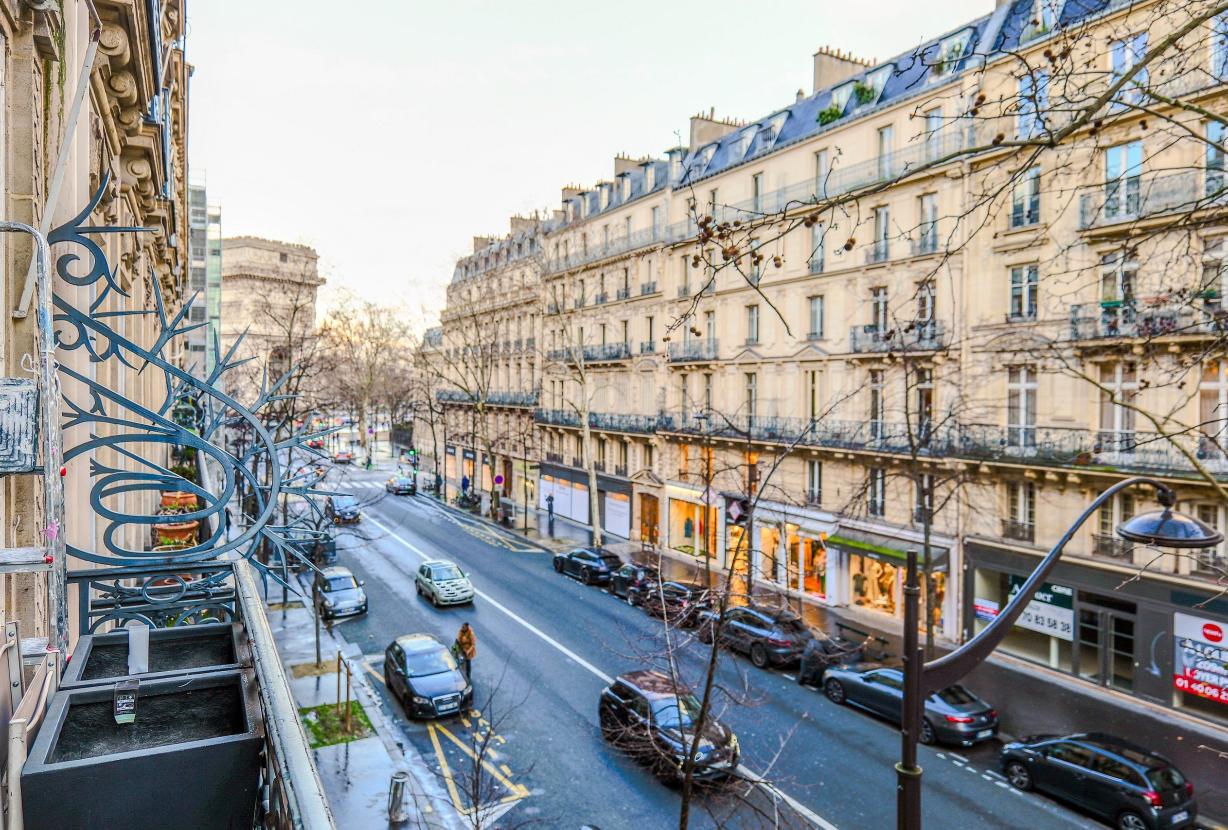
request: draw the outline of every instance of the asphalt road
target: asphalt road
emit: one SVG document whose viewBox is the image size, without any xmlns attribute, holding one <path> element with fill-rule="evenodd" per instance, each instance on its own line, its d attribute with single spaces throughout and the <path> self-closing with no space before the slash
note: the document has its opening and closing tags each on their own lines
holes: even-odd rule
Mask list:
<svg viewBox="0 0 1228 830">
<path fill-rule="evenodd" d="M 666 651 L 661 622 L 603 592 L 552 572 L 550 553 L 442 507 L 425 497 L 384 496 L 381 482 L 387 474 L 354 469 L 337 489 L 349 489 L 366 502 L 361 536 L 343 539 L 338 560 L 366 581 L 370 614 L 339 623 L 346 639 L 361 646 L 373 677 L 382 674 L 383 648 L 398 635 L 423 630 L 450 644 L 463 620 L 477 631 L 478 655 L 474 665 L 475 711 L 439 724 L 409 721 L 386 693 L 384 703 L 405 736 L 443 777 L 461 810 L 477 802 L 506 812 L 500 826 L 578 827 L 588 823 L 604 830 L 676 828 L 680 794 L 602 741 L 597 722 L 597 698 L 608 677 L 645 665 L 662 665 Z M 718 716 L 739 735 L 744 767 L 767 778 L 782 797 L 756 790 L 747 802 L 723 792 L 705 792 L 698 800 L 694 826 L 771 827 L 758 811 L 782 810 L 784 827 L 887 828 L 895 822 L 895 764 L 900 738 L 895 726 L 860 711 L 834 705 L 816 691 L 800 687 L 784 672 L 757 670 L 739 656 L 721 656 L 718 681 L 728 692 Z M 968 751 L 921 748 L 927 828 L 1076 828 L 1101 826 L 1042 797 L 1013 791 L 996 772 L 993 750 Z M 467 571 L 480 595 L 473 606 L 438 610 L 415 595 L 413 573 L 424 558 L 450 558 Z M 703 646 L 683 642 L 678 651 L 681 674 L 697 684 L 702 674 Z"/>
</svg>

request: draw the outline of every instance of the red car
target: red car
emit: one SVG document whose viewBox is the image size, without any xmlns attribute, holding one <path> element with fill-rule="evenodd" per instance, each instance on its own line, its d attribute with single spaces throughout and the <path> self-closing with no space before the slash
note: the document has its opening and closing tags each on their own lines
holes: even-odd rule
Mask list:
<svg viewBox="0 0 1228 830">
<path fill-rule="evenodd" d="M 306 443 L 306 447 L 314 449 L 322 449 L 324 446 L 324 440 L 321 438 L 313 438 L 315 439 L 309 439 Z"/>
<path fill-rule="evenodd" d="M 339 451 L 333 454 L 333 464 L 350 464 L 353 460 L 353 454 L 348 451 Z"/>
</svg>

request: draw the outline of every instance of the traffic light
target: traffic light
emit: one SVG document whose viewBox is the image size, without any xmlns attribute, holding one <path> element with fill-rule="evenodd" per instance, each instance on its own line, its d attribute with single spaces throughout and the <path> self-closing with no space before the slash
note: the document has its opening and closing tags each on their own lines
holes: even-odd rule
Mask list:
<svg viewBox="0 0 1228 830">
<path fill-rule="evenodd" d="M 418 455 L 416 449 L 410 448 L 408 452 L 412 466 L 417 470 L 418 464 Z"/>
</svg>

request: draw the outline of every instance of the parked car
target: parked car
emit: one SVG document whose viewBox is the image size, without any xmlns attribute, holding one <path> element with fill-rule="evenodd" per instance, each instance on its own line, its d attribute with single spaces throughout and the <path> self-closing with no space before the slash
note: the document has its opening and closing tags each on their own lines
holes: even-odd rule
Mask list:
<svg viewBox="0 0 1228 830">
<path fill-rule="evenodd" d="M 363 588 L 364 582 L 357 580 L 349 569 L 341 566 L 325 567 L 316 573 L 315 582 L 321 605 L 321 616 L 325 619 L 332 619 L 343 616 L 366 613 L 368 609 L 368 599 Z"/>
<path fill-rule="evenodd" d="M 724 622 L 721 628 L 720 644 L 748 655 L 754 665 L 760 668 L 771 666 L 783 666 L 798 662 L 812 633 L 799 616 L 793 611 L 752 606 L 741 606 L 726 609 Z M 699 615 L 697 636 L 702 642 L 711 643 L 716 627 L 717 611 L 708 609 Z"/>
<path fill-rule="evenodd" d="M 1166 758 L 1122 739 L 1099 733 L 1083 733 L 1067 736 L 1038 736 L 1007 744 L 1001 752 L 1001 768 L 1010 783 L 1020 790 L 1036 790 L 1055 797 L 1112 824 L 1120 830 L 1154 830 L 1195 827 L 1197 814 L 1192 785 Z"/>
<path fill-rule="evenodd" d="M 696 740 L 698 744 L 692 776 L 695 780 L 708 780 L 730 776 L 739 764 L 739 747 L 736 735 L 726 726 L 709 715 L 702 731 L 696 735 L 694 724 L 700 709 L 700 703 L 690 690 L 675 683 L 668 675 L 656 670 L 639 670 L 618 676 L 612 684 L 601 691 L 599 706 L 599 719 L 603 736 L 609 742 L 624 747 L 634 756 L 650 764 L 657 775 L 677 779 L 684 774 L 684 761 Z"/>
<path fill-rule="evenodd" d="M 821 686 L 824 672 L 832 665 L 845 665 L 863 662 L 865 658 L 865 650 L 863 645 L 838 636 L 833 637 L 823 632 L 811 629 L 812 637 L 807 641 L 800 659 L 798 674 L 798 683 L 802 685 Z"/>
<path fill-rule="evenodd" d="M 353 460 L 353 453 L 348 451 L 338 451 L 333 454 L 333 464 L 351 464 Z"/>
<path fill-rule="evenodd" d="M 416 494 L 416 484 L 414 480 L 411 476 L 398 474 L 390 477 L 385 484 L 385 488 L 387 492 L 397 495 L 412 495 Z"/>
<path fill-rule="evenodd" d="M 960 685 L 954 685 L 928 695 L 924 702 L 920 741 L 926 745 L 938 742 L 968 746 L 991 739 L 997 734 L 999 725 L 997 712 L 988 704 Z M 838 704 L 852 704 L 882 716 L 896 723 L 902 722 L 903 672 L 900 668 L 874 663 L 830 666 L 824 673 L 823 686 L 826 697 Z"/>
<path fill-rule="evenodd" d="M 472 686 L 461 670 L 449 649 L 433 636 L 422 632 L 399 637 L 386 648 L 384 663 L 384 678 L 387 688 L 400 702 L 409 717 L 435 718 L 459 714 L 471 705 L 473 696 Z"/>
<path fill-rule="evenodd" d="M 626 600 L 628 604 L 634 606 L 640 604 L 642 598 L 647 591 L 652 589 L 660 579 L 659 571 L 653 566 L 634 563 L 626 563 L 611 575 L 609 589 L 610 593 Z"/>
<path fill-rule="evenodd" d="M 688 627 L 698 622 L 701 613 L 711 607 L 712 602 L 710 589 L 701 583 L 670 581 L 654 586 L 642 595 L 641 604 L 647 613 L 663 619 L 680 627 Z"/>
<path fill-rule="evenodd" d="M 591 548 L 579 548 L 568 552 L 555 554 L 553 561 L 555 571 L 576 577 L 585 584 L 602 584 L 610 582 L 613 574 L 622 565 L 622 561 L 616 555 Z"/>
<path fill-rule="evenodd" d="M 313 449 L 323 449 L 325 444 L 324 439 L 320 438 L 309 439 L 306 443 L 306 447 Z"/>
<path fill-rule="evenodd" d="M 426 561 L 419 566 L 415 579 L 418 596 L 427 596 L 435 606 L 455 604 L 472 603 L 474 598 L 474 589 L 466 574 L 456 564 L 445 560 Z"/>
<path fill-rule="evenodd" d="M 326 503 L 326 513 L 334 524 L 349 524 L 361 522 L 361 512 L 356 497 L 346 494 L 335 494 L 328 497 Z"/>
</svg>

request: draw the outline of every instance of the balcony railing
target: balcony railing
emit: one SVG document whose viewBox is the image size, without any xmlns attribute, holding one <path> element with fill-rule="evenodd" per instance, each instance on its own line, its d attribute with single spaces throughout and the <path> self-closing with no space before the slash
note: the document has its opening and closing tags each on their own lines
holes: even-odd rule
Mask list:
<svg viewBox="0 0 1228 830">
<path fill-rule="evenodd" d="M 620 477 L 627 477 L 628 473 L 628 468 L 625 464 L 623 465 L 617 465 L 613 467 L 613 475 Z"/>
<path fill-rule="evenodd" d="M 550 463 L 560 464 L 560 465 L 564 463 L 563 458 L 563 454 L 558 452 L 548 451 L 545 454 L 546 461 Z"/>
<path fill-rule="evenodd" d="M 656 342 L 651 340 L 649 341 L 643 341 L 640 343 L 639 350 L 640 354 L 656 354 Z"/>
<path fill-rule="evenodd" d="M 584 351 L 585 362 L 603 362 L 627 359 L 631 357 L 631 351 L 629 343 L 609 343 L 591 346 L 585 346 Z"/>
<path fill-rule="evenodd" d="M 597 294 L 594 299 L 594 305 L 601 305 L 606 304 L 608 300 L 608 295 L 603 292 Z"/>
<path fill-rule="evenodd" d="M 932 232 L 923 235 L 912 241 L 911 246 L 913 256 L 927 255 L 938 252 L 938 238 L 936 233 Z"/>
<path fill-rule="evenodd" d="M 1112 536 L 1093 534 L 1093 542 L 1091 552 L 1093 556 L 1121 560 L 1131 560 L 1133 556 L 1133 545 L 1125 540 Z"/>
<path fill-rule="evenodd" d="M 1176 213 L 1228 205 L 1228 195 L 1224 191 L 1224 180 L 1222 172 L 1194 169 L 1175 173 L 1127 177 L 1096 187 L 1080 196 L 1080 228 L 1084 229 L 1151 218 Z"/>
<path fill-rule="evenodd" d="M 1030 522 L 1023 522 L 1015 520 L 1004 519 L 1002 522 L 1002 538 L 1027 542 L 1034 542 L 1034 524 Z"/>
<path fill-rule="evenodd" d="M 701 339 L 676 343 L 670 343 L 668 353 L 670 362 L 690 362 L 713 361 L 717 359 L 719 348 L 719 341 L 712 339 Z"/>
<path fill-rule="evenodd" d="M 460 390 L 438 390 L 436 393 L 436 399 L 440 402 L 451 402 L 470 403 L 474 401 L 473 395 Z"/>
<path fill-rule="evenodd" d="M 649 434 L 655 431 L 659 422 L 659 416 L 622 413 L 590 412 L 587 417 L 590 428 L 607 431 Z M 579 428 L 580 424 L 580 415 L 573 410 L 539 409 L 534 412 L 535 422 L 544 424 Z"/>
<path fill-rule="evenodd" d="M 947 344 L 946 333 L 943 324 L 938 322 L 907 323 L 884 330 L 873 324 L 850 329 L 850 351 L 857 353 L 874 353 L 894 351 L 933 351 L 945 348 Z"/>
<path fill-rule="evenodd" d="M 531 407 L 537 405 L 539 394 L 533 391 L 525 392 L 502 391 L 488 393 L 487 402 L 493 405 L 510 406 Z"/>
<path fill-rule="evenodd" d="M 996 425 L 947 423 L 931 429 L 878 420 L 811 419 L 780 416 L 746 416 L 676 417 L 664 414 L 658 415 L 657 430 L 662 431 L 781 444 L 890 454 L 961 458 L 980 461 L 1106 471 L 1194 476 L 1195 470 L 1175 443 L 1196 457 L 1205 468 L 1218 477 L 1228 479 L 1228 453 L 1208 437 L 1180 435 L 1169 439 L 1154 433 L 1046 427 L 1009 427 Z"/>
<path fill-rule="evenodd" d="M 684 282 L 677 287 L 677 297 L 681 299 L 686 298 L 690 296 L 690 285 Z"/>
<path fill-rule="evenodd" d="M 1150 338 L 1187 335 L 1218 335 L 1228 332 L 1228 310 L 1210 304 L 1200 307 L 1164 301 L 1154 302 L 1145 299 L 1094 304 L 1076 304 L 1071 306 L 1069 338 L 1076 341 L 1117 338 Z"/>
<path fill-rule="evenodd" d="M 658 293 L 657 284 L 654 280 L 651 282 L 645 282 L 640 284 L 640 296 L 646 296 Z"/>
<path fill-rule="evenodd" d="M 887 240 L 879 240 L 867 246 L 865 253 L 865 263 L 870 264 L 879 263 L 887 261 L 890 257 L 890 249 Z"/>
<path fill-rule="evenodd" d="M 625 287 L 617 289 L 616 294 L 616 299 L 620 301 L 629 299 L 630 293 L 630 289 Z"/>
</svg>

